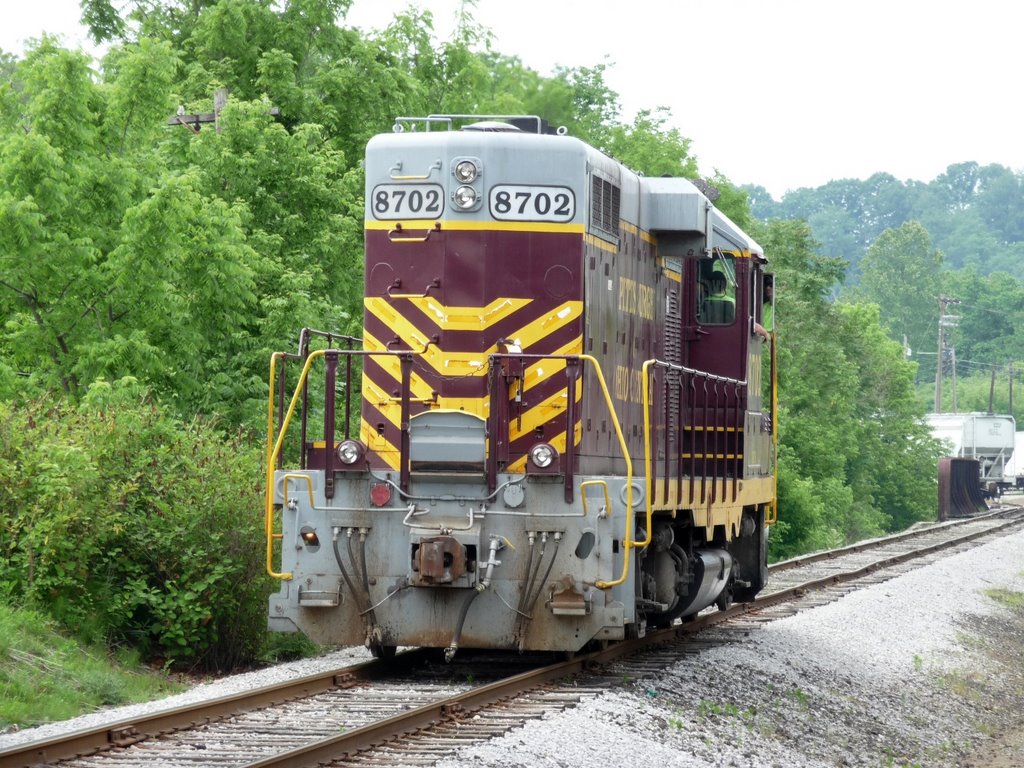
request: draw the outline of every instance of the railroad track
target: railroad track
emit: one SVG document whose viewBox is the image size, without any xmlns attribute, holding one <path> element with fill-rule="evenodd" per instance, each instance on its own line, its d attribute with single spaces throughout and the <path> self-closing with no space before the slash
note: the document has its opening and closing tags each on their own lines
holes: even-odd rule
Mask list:
<svg viewBox="0 0 1024 768">
<path fill-rule="evenodd" d="M 769 585 L 755 602 L 707 612 L 689 622 L 592 653 L 551 664 L 549 657 L 462 653 L 453 665 L 443 665 L 437 652 L 419 650 L 402 653 L 386 664 L 374 661 L 281 684 L 0 750 L 0 768 L 60 764 L 66 768 L 124 768 L 164 766 L 204 766 L 431 765 L 466 743 L 488 740 L 543 714 L 574 706 L 584 699 L 660 671 L 683 655 L 698 654 L 709 647 L 738 641 L 760 624 L 835 600 L 860 585 L 886 580 L 930 561 L 1024 527 L 1024 508 L 1005 506 L 978 518 L 934 525 L 856 545 L 781 562 L 771 566 Z"/>
</svg>

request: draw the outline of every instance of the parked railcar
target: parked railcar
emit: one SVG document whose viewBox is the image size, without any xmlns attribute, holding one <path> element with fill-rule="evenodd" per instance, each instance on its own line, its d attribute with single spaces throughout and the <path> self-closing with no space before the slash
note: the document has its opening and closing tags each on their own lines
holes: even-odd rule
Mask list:
<svg viewBox="0 0 1024 768">
<path fill-rule="evenodd" d="M 303 331 L 297 354 L 276 353 L 271 364 L 266 515 L 268 571 L 282 583 L 268 605 L 271 628 L 304 632 L 317 642 L 368 645 L 376 655 L 389 655 L 397 646 L 462 647 L 573 652 L 595 642 L 619 640 L 758 593 L 766 579 L 768 525 L 775 520 L 775 340 L 763 306 L 771 281 L 763 251 L 687 179 L 643 177 L 563 131 L 550 132 L 539 118 L 433 116 L 397 119 L 394 133 L 373 137 L 366 149 L 364 312 L 361 340 Z"/>
<path fill-rule="evenodd" d="M 1006 468 L 1014 456 L 1016 428 L 1013 415 L 979 412 L 930 413 L 925 416 L 933 436 L 946 442 L 948 458 L 975 460 L 978 471 L 977 484 L 969 480 L 972 485 L 977 485 L 981 493 L 988 498 L 997 498 L 1015 483 L 1007 476 Z"/>
</svg>

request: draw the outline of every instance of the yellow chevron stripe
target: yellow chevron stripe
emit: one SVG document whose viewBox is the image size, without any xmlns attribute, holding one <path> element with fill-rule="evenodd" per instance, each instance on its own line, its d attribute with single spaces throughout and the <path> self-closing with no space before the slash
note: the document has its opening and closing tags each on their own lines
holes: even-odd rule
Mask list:
<svg viewBox="0 0 1024 768">
<path fill-rule="evenodd" d="M 528 304 L 528 300 L 501 299 L 483 308 L 447 308 L 429 297 L 412 301 L 422 311 L 436 320 L 443 327 L 474 330 L 486 327 Z M 511 335 L 524 350 L 572 322 L 582 314 L 583 302 L 569 300 L 543 317 L 527 324 Z M 464 353 L 446 353 L 431 345 L 420 358 L 442 375 L 483 376 L 486 372 L 486 357 L 498 351 L 495 345 L 485 352 L 466 357 Z M 364 300 L 367 310 L 392 329 L 410 349 L 427 347 L 427 339 L 417 327 L 384 298 L 369 297 Z M 524 413 L 519 431 L 513 430 L 513 438 L 531 431 L 565 409 L 565 391 L 561 390 Z M 364 400 L 376 407 L 393 427 L 400 428 L 400 399 L 394 397 L 364 375 L 362 391 Z M 564 370 L 565 360 L 549 359 L 531 363 L 524 373 L 524 389 L 530 390 Z M 393 468 L 397 468 L 399 458 L 397 448 L 377 433 L 375 426 L 363 423 L 360 432 L 365 443 Z M 487 418 L 489 414 L 489 396 L 477 398 L 438 398 L 434 407 L 458 409 Z M 412 398 L 427 402 L 432 396 L 432 388 L 418 375 L 413 373 L 411 379 Z M 401 367 L 397 356 L 382 356 L 376 359 L 381 368 L 397 382 L 401 380 Z M 568 355 L 581 353 L 583 345 L 580 335 L 551 354 Z M 386 346 L 370 333 L 364 333 L 364 350 L 386 352 Z M 564 451 L 565 438 L 563 434 L 552 441 L 556 449 Z M 578 423 L 574 442 L 579 443 L 582 431 Z M 577 392 L 577 401 L 582 397 L 582 386 Z"/>
<path fill-rule="evenodd" d="M 431 344 L 420 358 L 441 375 L 448 376 L 483 376 L 486 370 L 487 357 L 497 352 L 496 344 L 482 353 L 446 352 Z M 582 314 L 583 304 L 579 301 L 568 301 L 544 317 L 529 323 L 511 334 L 512 339 L 525 350 L 545 337 L 572 322 Z M 365 310 L 375 316 L 396 333 L 401 341 L 412 349 L 420 349 L 428 345 L 428 339 L 420 330 L 383 297 L 368 297 L 364 299 Z M 383 346 L 378 341 L 375 350 L 384 350 Z M 397 371 L 399 365 L 395 359 L 393 369 Z M 396 373 L 396 378 L 400 379 L 400 375 Z"/>
<path fill-rule="evenodd" d="M 376 363 L 394 378 L 397 383 L 402 380 L 400 359 L 394 355 L 382 355 L 373 358 Z M 363 399 L 379 407 L 393 400 L 391 395 L 381 390 L 366 391 L 368 384 L 372 385 L 368 376 L 363 374 Z M 432 397 L 432 388 L 413 370 L 410 380 L 411 396 L 417 399 L 428 399 Z M 382 352 L 387 351 L 385 345 L 368 332 L 364 332 L 364 350 Z"/>
<path fill-rule="evenodd" d="M 547 359 L 536 362 L 528 367 L 524 373 L 524 390 L 529 390 L 549 379 L 556 374 L 565 370 L 567 361 L 560 359 Z M 582 337 L 577 337 L 551 354 L 556 356 L 581 354 L 583 348 Z"/>
<path fill-rule="evenodd" d="M 417 326 L 396 310 L 386 299 L 378 297 L 368 297 L 364 299 L 365 310 L 375 316 L 396 333 L 400 340 L 411 349 L 428 349 L 419 357 L 441 375 L 452 376 L 479 376 L 484 374 L 487 354 L 497 348 L 481 353 L 446 353 L 433 345 L 428 346 L 428 339 Z"/>
<path fill-rule="evenodd" d="M 364 307 L 366 311 L 381 320 L 383 324 L 394 331 L 409 349 L 421 349 L 428 346 L 429 340 L 418 327 L 409 322 L 391 305 L 387 299 L 379 297 L 364 297 Z M 383 350 L 385 346 L 379 345 L 377 349 Z"/>
<path fill-rule="evenodd" d="M 510 426 L 510 439 L 517 439 L 556 416 L 565 409 L 565 390 L 560 390 L 528 410 Z M 396 429 L 400 428 L 400 400 L 381 389 L 364 374 L 362 392 L 365 401 L 375 406 L 386 420 Z M 478 398 L 451 398 L 439 397 L 433 407 L 445 409 L 462 410 L 479 416 L 485 419 L 489 416 L 490 398 L 486 396 Z M 384 458 L 391 466 L 397 467 L 398 457 L 397 448 L 379 434 L 373 426 L 363 423 L 361 427 L 361 434 L 365 443 Z M 565 360 L 546 360 L 529 367 L 526 373 L 526 391 L 533 388 L 565 368 Z M 412 378 L 413 397 L 424 400 L 430 399 L 429 388 L 415 373 Z M 583 339 L 577 338 L 554 354 L 573 354 L 581 348 Z M 397 365 L 383 366 L 397 382 L 401 371 Z M 551 441 L 559 451 L 564 451 L 565 439 L 562 433 Z M 577 422 L 575 443 L 579 444 L 582 434 L 581 424 Z M 366 335 L 367 344 L 378 348 L 376 340 Z M 582 386 L 577 391 L 577 403 L 582 399 Z M 513 464 L 509 471 L 516 471 Z"/>
<path fill-rule="evenodd" d="M 381 389 L 365 375 L 362 392 L 365 401 L 375 406 L 394 427 L 400 427 L 400 400 Z M 490 404 L 489 395 L 477 398 L 454 398 L 438 397 L 431 407 L 463 411 L 487 418 Z M 527 368 L 524 377 L 525 381 L 524 390 L 528 391 L 565 369 L 565 360 L 553 359 L 538 362 Z M 535 427 L 552 416 L 538 420 L 540 415 L 534 413 L 535 409 L 564 409 L 564 404 L 554 404 L 555 397 L 564 397 L 564 390 L 540 404 L 529 409 L 523 418 Z M 412 398 L 425 402 L 431 398 L 431 388 L 414 372 L 411 378 Z M 400 380 L 400 366 L 395 358 L 382 357 L 382 367 L 396 382 Z M 578 354 L 582 347 L 582 338 L 579 337 L 552 354 L 559 355 Z M 379 342 L 367 333 L 365 347 L 380 350 Z M 582 393 L 582 386 L 577 393 L 577 401 Z"/>
<path fill-rule="evenodd" d="M 371 450 L 378 454 L 388 465 L 392 469 L 396 471 L 399 469 L 400 453 L 399 449 L 378 433 L 374 427 L 363 421 L 360 427 L 360 437 L 363 443 Z"/>
<path fill-rule="evenodd" d="M 531 303 L 531 299 L 517 299 L 505 298 L 497 299 L 485 307 L 449 307 L 428 296 L 413 298 L 409 300 L 443 330 L 455 330 L 482 331 Z"/>
<path fill-rule="evenodd" d="M 510 438 L 514 440 L 533 432 L 535 428 L 548 422 L 566 410 L 567 402 L 567 394 L 565 390 L 560 390 L 540 403 L 531 407 L 519 418 L 510 420 Z M 576 389 L 576 401 L 578 404 L 582 397 L 582 386 Z"/>
<path fill-rule="evenodd" d="M 545 337 L 564 327 L 583 314 L 583 301 L 567 301 L 544 318 L 532 322 L 511 334 L 511 338 L 526 352 L 530 353 L 530 347 Z"/>
</svg>

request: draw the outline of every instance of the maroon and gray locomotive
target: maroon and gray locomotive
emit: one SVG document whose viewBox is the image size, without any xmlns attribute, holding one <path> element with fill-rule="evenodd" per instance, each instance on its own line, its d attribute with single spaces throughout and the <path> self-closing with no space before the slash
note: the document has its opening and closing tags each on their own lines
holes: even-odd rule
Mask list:
<svg viewBox="0 0 1024 768">
<path fill-rule="evenodd" d="M 766 579 L 768 527 L 775 515 L 774 339 L 764 306 L 771 278 L 762 250 L 686 179 L 643 177 L 584 143 L 533 118 L 399 117 L 394 132 L 373 137 L 366 150 L 363 334 L 359 339 L 305 330 L 297 353 L 273 355 L 268 420 L 266 526 L 268 571 L 281 582 L 269 605 L 270 626 L 334 644 L 365 644 L 378 656 L 400 646 L 467 648 L 575 651 L 595 642 L 619 640 L 758 593 Z"/>
</svg>

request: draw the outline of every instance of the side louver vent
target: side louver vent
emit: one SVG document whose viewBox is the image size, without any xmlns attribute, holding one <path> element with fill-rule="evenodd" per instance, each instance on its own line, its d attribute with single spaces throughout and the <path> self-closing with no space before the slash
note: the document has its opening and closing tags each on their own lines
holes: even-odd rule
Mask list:
<svg viewBox="0 0 1024 768">
<path fill-rule="evenodd" d="M 620 212 L 620 188 L 611 182 L 594 174 L 592 178 L 591 201 L 591 228 L 597 233 L 613 239 L 618 239 L 618 227 Z"/>
</svg>

